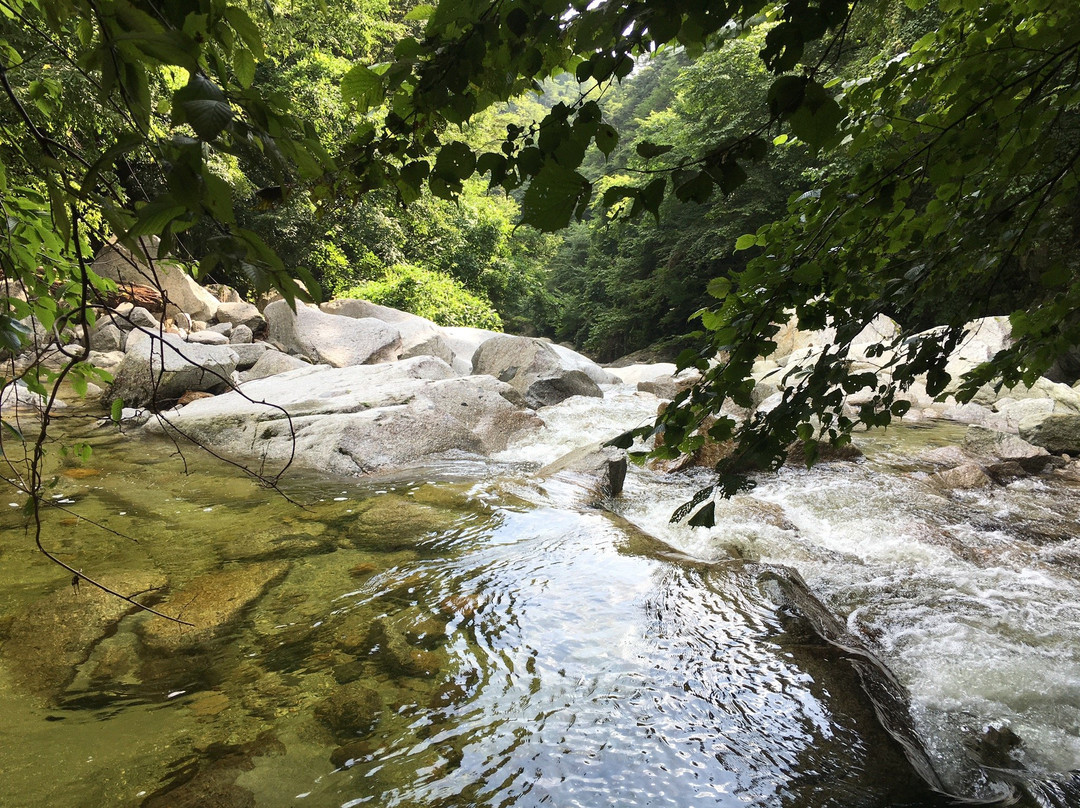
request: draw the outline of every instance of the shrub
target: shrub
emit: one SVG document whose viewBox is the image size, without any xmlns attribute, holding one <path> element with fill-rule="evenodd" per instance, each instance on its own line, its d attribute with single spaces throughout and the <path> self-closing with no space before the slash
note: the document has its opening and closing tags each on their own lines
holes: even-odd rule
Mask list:
<svg viewBox="0 0 1080 808">
<path fill-rule="evenodd" d="M 364 282 L 338 293 L 339 297 L 362 299 L 419 315 L 444 326 L 468 326 L 502 331 L 501 318 L 487 299 L 469 292 L 450 276 L 408 264 L 396 264 L 386 269 L 384 279 Z"/>
</svg>

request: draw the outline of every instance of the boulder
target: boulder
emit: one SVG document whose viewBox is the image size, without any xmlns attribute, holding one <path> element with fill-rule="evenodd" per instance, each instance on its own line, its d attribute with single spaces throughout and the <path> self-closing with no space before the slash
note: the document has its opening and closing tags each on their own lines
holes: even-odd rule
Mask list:
<svg viewBox="0 0 1080 808">
<path fill-rule="evenodd" d="M 981 466 L 975 463 L 966 463 L 959 466 L 933 474 L 930 478 L 937 486 L 947 490 L 958 489 L 974 489 L 994 486 L 994 481 Z"/>
<path fill-rule="evenodd" d="M 1054 454 L 1067 453 L 1074 456 L 1080 452 L 1080 415 L 1067 413 L 1050 413 L 1031 416 L 1020 421 L 1018 428 L 1020 437 L 1029 443 L 1044 448 Z"/>
<path fill-rule="evenodd" d="M 523 430 L 539 429 L 543 422 L 522 406 L 520 396 L 510 386 L 486 376 L 460 378 L 444 361 L 424 356 L 393 363 L 342 368 L 308 367 L 243 384 L 244 397 L 234 392 L 190 404 L 181 411 L 147 425 L 150 430 L 175 429 L 195 440 L 215 446 L 220 452 L 243 459 L 264 458 L 269 462 L 284 462 L 294 455 L 296 464 L 334 474 L 352 475 L 411 466 L 430 457 L 454 451 L 481 454 L 502 450 L 510 438 Z"/>
<path fill-rule="evenodd" d="M 172 319 L 178 311 L 190 314 L 194 319 L 209 320 L 213 318 L 218 306 L 218 299 L 211 293 L 202 287 L 180 266 L 172 262 L 156 260 L 157 253 L 156 240 L 143 239 L 143 244 L 152 262 L 149 266 L 141 256 L 137 258 L 128 250 L 115 242 L 105 245 L 96 257 L 93 266 L 94 273 L 120 283 L 129 283 L 146 285 L 160 290 L 165 300 L 165 316 Z"/>
<path fill-rule="evenodd" d="M 981 318 L 965 325 L 966 334 L 956 349 L 952 352 L 946 365 L 946 370 L 952 378 L 950 389 L 956 389 L 961 375 L 994 357 L 998 352 L 1012 346 L 1011 327 L 1007 316 Z"/>
<path fill-rule="evenodd" d="M 674 399 L 677 394 L 691 387 L 701 380 L 701 374 L 694 370 L 688 370 L 676 375 L 663 376 L 653 379 L 640 381 L 637 385 L 637 390 L 653 394 L 659 398 L 670 400 Z"/>
<path fill-rule="evenodd" d="M 550 347 L 559 357 L 564 367 L 570 370 L 578 370 L 584 373 L 596 384 L 621 384 L 621 379 L 592 360 L 568 347 L 557 343 L 549 343 Z"/>
<path fill-rule="evenodd" d="M 124 333 L 111 321 L 99 322 L 90 335 L 90 346 L 91 350 L 104 353 L 123 350 Z"/>
<path fill-rule="evenodd" d="M 22 380 L 8 381 L 4 386 L 0 387 L 0 409 L 7 417 L 14 411 L 24 413 L 40 414 L 44 412 L 46 400 L 43 396 L 28 389 Z M 53 407 L 58 409 L 68 406 L 62 401 L 58 399 L 53 403 Z"/>
<path fill-rule="evenodd" d="M 607 371 L 618 378 L 624 384 L 638 385 L 642 382 L 647 382 L 675 376 L 678 367 L 673 363 L 665 363 L 661 362 L 650 364 L 635 364 L 618 367 L 608 366 Z"/>
<path fill-rule="evenodd" d="M 178 615 L 192 626 L 186 626 L 160 619 L 146 620 L 140 624 L 140 637 L 147 646 L 165 650 L 187 649 L 212 639 L 224 628 L 237 620 L 245 610 L 289 570 L 288 564 L 281 562 L 258 562 L 239 565 L 226 570 L 212 572 L 196 577 L 172 592 L 159 609 L 165 613 Z"/>
<path fill-rule="evenodd" d="M 357 319 L 373 318 L 391 325 L 397 329 L 401 337 L 401 349 L 399 358 L 409 358 L 426 355 L 438 357 L 449 364 L 454 365 L 455 355 L 449 341 L 441 328 L 431 321 L 417 315 L 358 299 L 335 299 L 321 305 L 320 309 L 325 313 Z"/>
<path fill-rule="evenodd" d="M 222 323 L 227 322 L 234 326 L 244 325 L 254 333 L 256 333 L 265 326 L 265 318 L 254 304 L 242 302 L 219 303 L 216 314 L 218 321 Z"/>
<path fill-rule="evenodd" d="M 597 385 L 584 371 L 569 366 L 550 344 L 534 338 L 500 335 L 484 341 L 473 354 L 473 374 L 493 376 L 517 389 L 524 397 L 527 404 L 534 408 L 555 404 L 574 395 L 602 397 L 603 393 Z"/>
<path fill-rule="evenodd" d="M 551 477 L 560 474 L 568 474 L 591 493 L 603 497 L 613 497 L 621 494 L 627 471 L 627 456 L 624 450 L 600 444 L 581 447 L 541 468 L 538 473 L 539 478 Z"/>
<path fill-rule="evenodd" d="M 186 391 L 216 392 L 228 388 L 237 360 L 237 354 L 227 346 L 201 345 L 183 342 L 178 336 L 166 334 L 162 337 L 144 337 L 131 346 L 116 372 L 114 382 L 108 396 L 109 401 L 120 399 L 130 406 L 151 406 L 156 409 L 170 406 Z"/>
<path fill-rule="evenodd" d="M 237 290 L 225 284 L 207 284 L 205 288 L 213 294 L 222 303 L 242 303 L 243 299 Z"/>
<path fill-rule="evenodd" d="M 295 313 L 284 300 L 268 304 L 264 311 L 268 327 L 268 339 L 279 344 L 289 353 L 302 356 L 339 368 L 394 360 L 401 354 L 401 337 L 398 329 L 374 318 L 357 319 L 325 313 L 316 308 L 298 303 Z"/>
<path fill-rule="evenodd" d="M 230 347 L 237 355 L 237 359 L 236 370 L 243 371 L 250 369 L 268 352 L 272 350 L 268 344 L 263 342 L 235 343 L 230 342 Z M 292 365 L 287 369 L 293 369 L 297 365 Z M 288 356 L 284 354 L 279 354 L 282 356 Z"/>
<path fill-rule="evenodd" d="M 223 333 L 212 330 L 207 330 L 201 332 L 191 333 L 188 337 L 188 342 L 196 344 L 207 345 L 227 345 L 230 341 L 229 337 Z"/>
<path fill-rule="evenodd" d="M 142 307 L 137 306 L 132 309 L 122 321 L 126 324 L 127 329 L 139 329 L 160 330 L 161 324 L 155 316 L 148 310 Z"/>
<path fill-rule="evenodd" d="M 994 405 L 996 412 L 1004 418 L 1007 428 L 1011 431 L 1016 432 L 1020 422 L 1026 418 L 1050 413 L 1055 411 L 1055 403 L 1053 399 L 1047 398 L 1030 398 L 1017 400 L 1010 398 L 1004 398 L 997 401 Z"/>
<path fill-rule="evenodd" d="M 1013 434 L 974 425 L 968 428 L 963 441 L 963 448 L 973 454 L 1004 461 L 1028 461 L 1037 458 L 1049 458 L 1049 452 L 1044 448 L 1032 444 Z"/>
<path fill-rule="evenodd" d="M 273 376 L 302 368 L 311 368 L 311 364 L 300 359 L 270 348 L 263 343 L 264 349 L 251 367 L 240 374 L 240 384 Z M 242 346 L 230 346 L 240 357 Z"/>
<path fill-rule="evenodd" d="M 235 325 L 232 332 L 229 336 L 229 343 L 234 345 L 243 344 L 249 344 L 253 343 L 254 336 L 251 328 L 243 324 Z"/>
<path fill-rule="evenodd" d="M 112 373 L 119 367 L 123 360 L 125 354 L 121 351 L 115 351 L 101 352 L 92 350 L 87 359 L 90 364 L 99 369 Z"/>
<path fill-rule="evenodd" d="M 442 327 L 441 331 L 455 355 L 454 367 L 464 373 L 471 373 L 473 358 L 477 348 L 484 342 L 495 337 L 503 335 L 499 332 L 470 327 L 456 326 L 452 327 Z"/>
</svg>

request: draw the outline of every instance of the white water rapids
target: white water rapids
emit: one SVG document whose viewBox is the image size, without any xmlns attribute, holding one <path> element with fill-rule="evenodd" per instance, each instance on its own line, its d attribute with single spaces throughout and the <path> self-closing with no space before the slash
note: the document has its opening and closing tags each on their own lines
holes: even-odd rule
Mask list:
<svg viewBox="0 0 1080 808">
<path fill-rule="evenodd" d="M 898 426 L 887 433 L 856 439 L 868 458 L 855 463 L 823 464 L 811 470 L 785 468 L 775 475 L 762 475 L 751 497 L 766 504 L 768 519 L 744 501 L 718 505 L 714 529 L 669 524 L 671 512 L 708 480 L 703 471 L 671 476 L 632 467 L 616 509 L 637 526 L 690 556 L 709 561 L 735 556 L 793 566 L 831 610 L 890 667 L 911 695 L 914 724 L 946 784 L 960 792 L 978 793 L 983 785 L 968 753 L 988 728 L 1009 729 L 1023 741 L 1013 754 L 1025 768 L 1049 777 L 1080 768 L 1080 542 L 1076 529 L 1080 515 L 1080 486 L 1050 478 L 1031 478 L 988 490 L 949 493 L 934 487 L 927 478 L 933 466 L 917 464 L 917 452 L 962 437 L 962 426 L 944 424 L 935 429 Z M 613 388 L 601 399 L 575 398 L 541 412 L 548 428 L 511 446 L 498 460 L 544 464 L 583 444 L 609 438 L 655 417 L 657 398 L 625 388 Z"/>
</svg>

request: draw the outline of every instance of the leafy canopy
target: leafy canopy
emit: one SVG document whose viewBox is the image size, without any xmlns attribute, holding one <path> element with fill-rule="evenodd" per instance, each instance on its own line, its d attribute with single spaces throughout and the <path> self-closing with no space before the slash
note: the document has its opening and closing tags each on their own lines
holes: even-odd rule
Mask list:
<svg viewBox="0 0 1080 808">
<path fill-rule="evenodd" d="M 1054 0 L 938 0 L 933 27 L 899 56 L 868 64 L 862 75 L 831 81 L 829 71 L 849 32 L 895 6 L 883 0 L 448 0 L 414 7 L 386 60 L 374 63 L 341 46 L 331 56 L 352 61 L 340 78 L 341 101 L 352 117 L 344 130 L 315 125 L 314 111 L 265 82 L 260 72 L 276 22 L 259 9 L 225 0 L 0 0 L 0 90 L 6 99 L 0 135 L 0 192 L 9 227 L 0 267 L 30 290 L 26 304 L 9 295 L 0 314 L 0 342 L 10 349 L 27 341 L 18 321 L 30 310 L 44 324 L 54 308 L 71 321 L 85 320 L 86 301 L 105 286 L 85 266 L 89 247 L 113 234 L 138 252 L 141 236 L 158 236 L 163 257 L 180 252 L 183 233 L 202 227 L 209 234 L 191 247 L 202 275 L 226 266 L 247 276 L 256 290 L 278 286 L 290 301 L 303 294 L 278 256 L 239 210 L 226 175 L 245 177 L 265 208 L 303 197 L 318 212 L 379 190 L 410 204 L 425 194 L 454 201 L 476 176 L 520 198 L 522 224 L 551 232 L 589 214 L 595 179 L 584 167 L 588 154 L 613 155 L 620 139 L 599 103 L 607 87 L 632 75 L 638 61 L 661 49 L 682 48 L 690 61 L 747 35 L 763 38 L 757 57 L 769 77 L 764 97 L 749 100 L 766 112 L 744 132 L 705 128 L 693 143 L 638 141 L 632 180 L 604 184 L 600 202 L 626 216 L 657 215 L 666 198 L 698 204 L 745 184 L 748 165 L 765 159 L 779 137 L 837 157 L 842 168 L 792 200 L 789 216 L 738 239 L 734 246 L 754 253 L 746 269 L 709 284 L 718 304 L 699 313 L 706 340 L 681 360 L 704 371 L 705 383 L 681 397 L 663 418 L 665 452 L 687 449 L 726 402 L 747 403 L 749 368 L 793 310 L 803 328 L 836 327 L 837 339 L 806 374 L 790 381 L 783 405 L 742 425 L 722 416 L 708 429 L 712 438 L 738 437 L 741 448 L 720 470 L 735 481 L 744 470 L 772 466 L 795 435 L 843 442 L 856 424 L 881 425 L 903 412 L 900 393 L 919 377 L 935 395 L 949 388 L 944 357 L 973 315 L 1010 312 L 1017 344 L 962 380 L 956 394 L 964 399 L 990 380 L 1031 381 L 1078 340 L 1075 223 L 1080 7 Z M 569 70 L 581 89 L 530 123 L 510 123 L 492 146 L 477 148 L 460 128 L 479 114 Z M 889 381 L 850 371 L 847 355 L 851 340 L 871 318 L 885 312 L 900 322 Z M 874 394 L 853 419 L 842 412 L 845 396 L 868 389 Z M 710 364 L 721 348 L 727 360 Z"/>
</svg>

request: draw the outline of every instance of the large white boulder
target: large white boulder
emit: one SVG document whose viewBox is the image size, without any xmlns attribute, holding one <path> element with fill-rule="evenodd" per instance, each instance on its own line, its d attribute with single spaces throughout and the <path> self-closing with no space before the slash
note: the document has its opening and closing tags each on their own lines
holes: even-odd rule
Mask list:
<svg viewBox="0 0 1080 808">
<path fill-rule="evenodd" d="M 286 301 L 280 300 L 267 305 L 263 312 L 268 326 L 268 341 L 279 343 L 288 353 L 306 357 L 315 362 L 327 364 L 337 368 L 395 360 L 399 357 L 401 350 L 401 336 L 397 328 L 374 318 L 354 318 L 325 313 L 319 309 L 298 302 L 295 313 Z"/>
<path fill-rule="evenodd" d="M 652 381 L 662 378 L 673 377 L 677 371 L 677 366 L 673 363 L 647 363 L 635 364 L 622 367 L 612 367 L 607 369 L 609 373 L 617 377 L 622 383 L 634 385 L 646 381 Z"/>
<path fill-rule="evenodd" d="M 133 341 L 115 374 L 114 382 L 108 396 L 109 402 L 119 398 L 128 406 L 138 407 L 147 406 L 157 409 L 172 405 L 180 396 L 189 391 L 216 392 L 228 387 L 238 359 L 236 352 L 226 345 L 202 345 L 185 342 L 177 335 L 150 336 L 144 334 L 142 338 Z"/>
<path fill-rule="evenodd" d="M 358 299 L 335 299 L 322 304 L 319 308 L 325 313 L 357 319 L 373 318 L 394 326 L 401 335 L 400 359 L 426 355 L 435 356 L 454 366 L 455 353 L 442 328 L 426 318 L 410 313 Z M 471 367 L 458 369 L 468 374 Z"/>
<path fill-rule="evenodd" d="M 575 395 L 602 397 L 603 393 L 595 382 L 584 371 L 572 366 L 548 343 L 537 339 L 507 335 L 499 335 L 482 342 L 473 355 L 473 373 L 489 375 L 509 384 L 521 393 L 532 408 L 552 405 Z"/>
<path fill-rule="evenodd" d="M 195 401 L 164 419 L 149 422 L 151 432 L 173 429 L 194 440 L 214 446 L 216 451 L 244 460 L 284 464 L 292 457 L 297 465 L 337 474 L 353 475 L 414 465 L 432 456 L 456 451 L 483 454 L 503 450 L 510 437 L 521 431 L 540 428 L 543 422 L 523 406 L 519 396 L 507 385 L 487 376 L 460 378 L 446 362 L 426 356 L 390 363 L 340 368 L 314 366 L 243 384 L 242 391 Z"/>
</svg>

